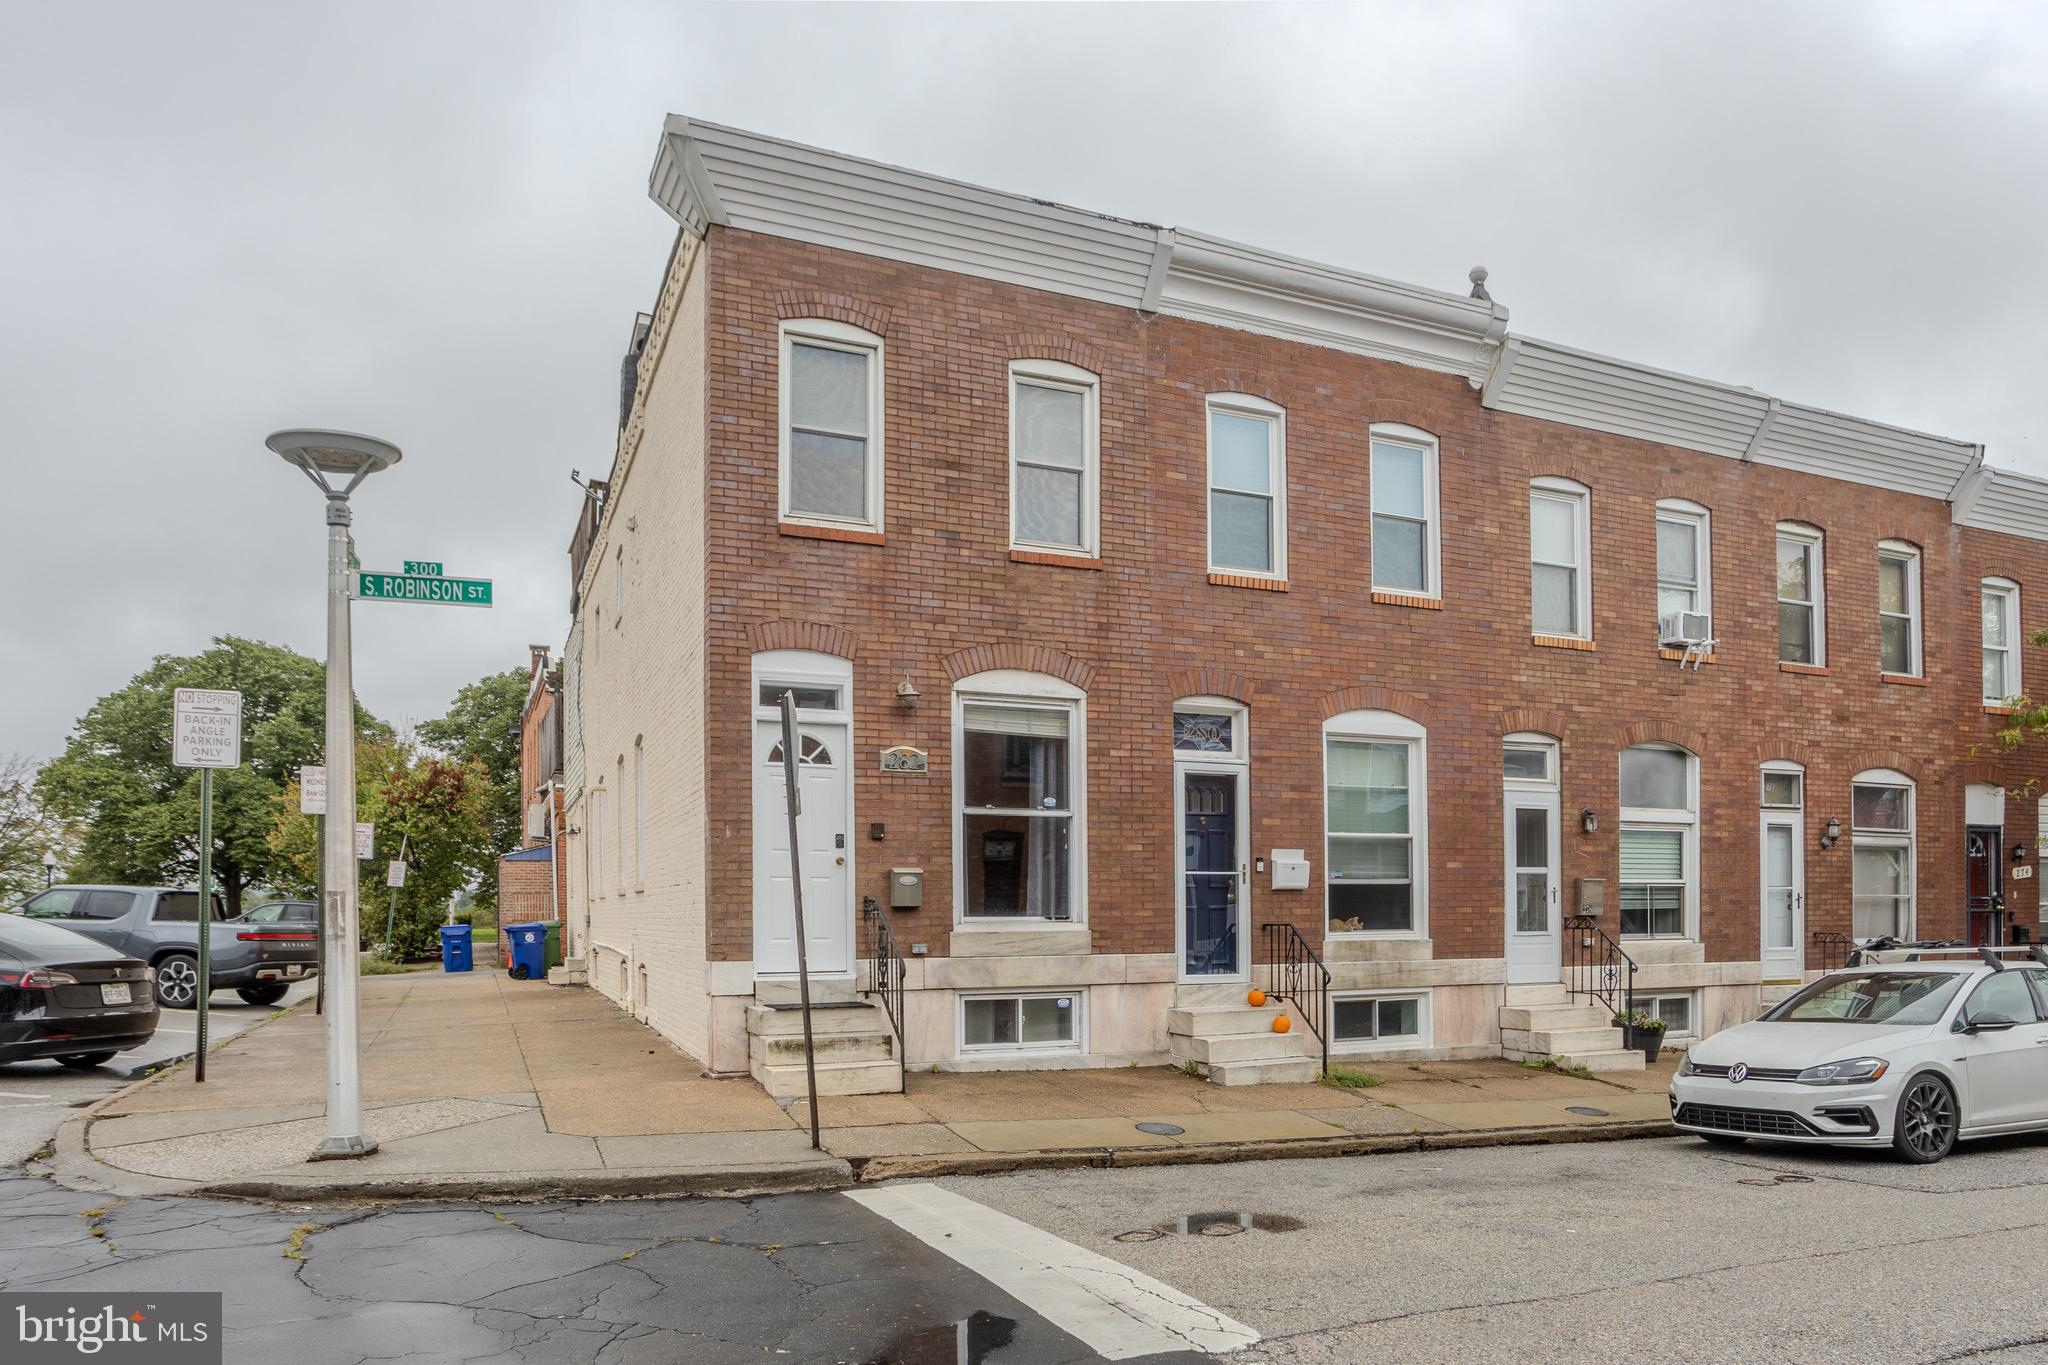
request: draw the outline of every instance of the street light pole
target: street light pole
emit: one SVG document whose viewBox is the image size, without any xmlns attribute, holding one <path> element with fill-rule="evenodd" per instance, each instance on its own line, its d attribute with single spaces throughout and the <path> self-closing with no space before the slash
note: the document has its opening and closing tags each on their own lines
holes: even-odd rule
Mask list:
<svg viewBox="0 0 2048 1365">
<path fill-rule="evenodd" d="M 58 861 L 52 852 L 46 851 L 42 860 L 42 864 L 46 873 L 46 890 L 54 885 L 54 875 L 58 865 Z"/>
<path fill-rule="evenodd" d="M 325 716 L 327 810 L 322 841 L 324 942 L 326 946 L 328 1047 L 327 1051 L 326 1132 L 310 1155 L 311 1160 L 360 1157 L 375 1151 L 378 1144 L 364 1134 L 358 1027 L 359 911 L 355 857 L 355 750 L 350 622 L 351 576 L 349 533 L 352 517 L 349 496 L 367 475 L 399 462 L 399 449 L 375 438 L 340 432 L 302 430 L 272 433 L 267 446 L 306 473 L 326 497 L 327 551 L 327 642 Z M 328 483 L 328 474 L 348 480 L 340 486 Z"/>
</svg>

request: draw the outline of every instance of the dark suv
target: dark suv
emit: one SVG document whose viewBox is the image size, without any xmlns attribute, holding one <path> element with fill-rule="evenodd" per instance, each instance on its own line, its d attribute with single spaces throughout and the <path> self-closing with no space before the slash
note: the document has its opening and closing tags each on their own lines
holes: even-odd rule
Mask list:
<svg viewBox="0 0 2048 1365">
<path fill-rule="evenodd" d="M 197 1002 L 198 894 L 192 889 L 133 886 L 64 885 L 38 895 L 16 909 L 26 917 L 54 922 L 150 964 L 155 973 L 155 995 L 162 1006 L 191 1009 Z M 293 981 L 313 976 L 317 970 L 317 928 L 301 922 L 253 923 L 228 920 L 219 896 L 210 908 L 210 987 L 235 990 L 249 1004 L 270 1006 L 282 998 Z"/>
</svg>

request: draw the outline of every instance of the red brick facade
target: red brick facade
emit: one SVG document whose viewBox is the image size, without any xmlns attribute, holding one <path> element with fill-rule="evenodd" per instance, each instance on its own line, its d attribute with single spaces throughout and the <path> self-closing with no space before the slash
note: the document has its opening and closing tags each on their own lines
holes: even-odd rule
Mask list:
<svg viewBox="0 0 2048 1365">
<path fill-rule="evenodd" d="M 1501 735 L 1535 729 L 1562 740 L 1563 878 L 1616 877 L 1619 751 L 1644 740 L 1680 744 L 1700 759 L 1701 934 L 1709 961 L 1758 957 L 1759 763 L 1780 758 L 1807 765 L 1806 930 L 1849 930 L 1852 838 L 1824 851 L 1815 842 L 1830 816 L 1849 824 L 1849 779 L 1867 767 L 1897 768 L 1918 782 L 1918 927 L 1924 936 L 1962 933 L 1963 785 L 1972 779 L 2020 784 L 2027 764 L 1988 757 L 1994 721 L 1979 704 L 1978 580 L 1992 574 L 2021 583 L 2027 628 L 2043 626 L 2048 544 L 1956 528 L 1945 503 L 1488 410 L 1461 378 L 1280 340 L 717 227 L 709 235 L 709 715 L 732 718 L 709 736 L 709 956 L 752 957 L 749 659 L 756 650 L 806 647 L 853 661 L 860 894 L 881 896 L 888 865 L 926 868 L 925 907 L 901 914 L 899 933 L 948 953 L 952 874 L 950 686 L 955 678 L 997 666 L 1051 673 L 1087 691 L 1088 921 L 1097 953 L 1174 950 L 1173 701 L 1189 693 L 1223 694 L 1249 704 L 1252 849 L 1307 848 L 1314 869 L 1308 891 L 1252 890 L 1254 922 L 1287 917 L 1320 941 L 1323 910 L 1322 721 L 1353 707 L 1395 711 L 1428 727 L 1428 932 L 1437 958 L 1499 958 L 1503 951 Z M 874 330 L 886 343 L 886 527 L 877 544 L 777 534 L 777 322 L 822 315 Z M 1010 552 L 1006 366 L 1045 356 L 1100 374 L 1101 564 L 1033 563 Z M 1254 394 L 1286 409 L 1287 581 L 1278 592 L 1215 582 L 1206 567 L 1205 394 Z M 1369 592 L 1368 427 L 1377 422 L 1422 427 L 1440 440 L 1441 610 Z M 1591 487 L 1593 649 L 1544 648 L 1530 638 L 1528 487 L 1537 475 L 1565 476 Z M 1710 508 L 1715 656 L 1687 671 L 1656 648 L 1654 506 L 1681 497 Z M 1783 518 L 1825 531 L 1826 669 L 1796 670 L 1778 664 L 1773 528 Z M 1885 538 L 1922 547 L 1925 687 L 1879 680 L 1876 545 Z M 929 753 L 929 777 L 882 776 L 875 753 L 901 743 Z M 2032 796 L 2007 803 L 2007 843 L 2034 847 Z M 2035 924 L 2037 881 L 2008 884 L 2015 919 Z M 908 713 L 893 698 L 906 677 L 924 698 Z M 1598 833 L 1579 831 L 1581 808 L 1599 816 Z"/>
</svg>

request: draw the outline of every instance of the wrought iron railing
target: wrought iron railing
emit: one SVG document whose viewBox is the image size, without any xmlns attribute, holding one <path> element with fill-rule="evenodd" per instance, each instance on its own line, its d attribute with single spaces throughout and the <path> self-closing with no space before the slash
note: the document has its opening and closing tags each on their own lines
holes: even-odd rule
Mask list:
<svg viewBox="0 0 2048 1365">
<path fill-rule="evenodd" d="M 1591 916 L 1577 916 L 1567 919 L 1564 926 L 1564 982 L 1569 994 L 1600 1001 L 1610 1014 L 1632 1015 L 1637 964 Z"/>
<path fill-rule="evenodd" d="M 1321 1072 L 1329 1073 L 1329 1001 L 1331 973 L 1309 942 L 1291 922 L 1264 923 L 1260 928 L 1264 939 L 1267 993 L 1272 999 L 1292 1004 L 1319 1043 Z"/>
<path fill-rule="evenodd" d="M 888 913 L 874 897 L 865 897 L 863 901 L 863 912 L 870 925 L 869 948 L 863 959 L 862 994 L 879 997 L 896 1037 L 899 1065 L 904 1060 L 904 999 L 907 963 L 897 943 Z"/>
<path fill-rule="evenodd" d="M 1855 941 L 1850 935 L 1838 932 L 1817 932 L 1810 934 L 1810 943 L 1828 970 L 1857 965 L 1860 957 L 1860 951 Z"/>
</svg>

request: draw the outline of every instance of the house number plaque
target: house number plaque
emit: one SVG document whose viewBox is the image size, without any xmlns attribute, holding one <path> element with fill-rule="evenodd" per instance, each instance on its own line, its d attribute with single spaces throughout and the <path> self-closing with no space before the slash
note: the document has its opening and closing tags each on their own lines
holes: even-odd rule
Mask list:
<svg viewBox="0 0 2048 1365">
<path fill-rule="evenodd" d="M 906 745 L 901 745 L 882 750 L 880 768 L 883 773 L 903 775 L 924 775 L 928 773 L 928 759 L 925 751 Z"/>
</svg>

